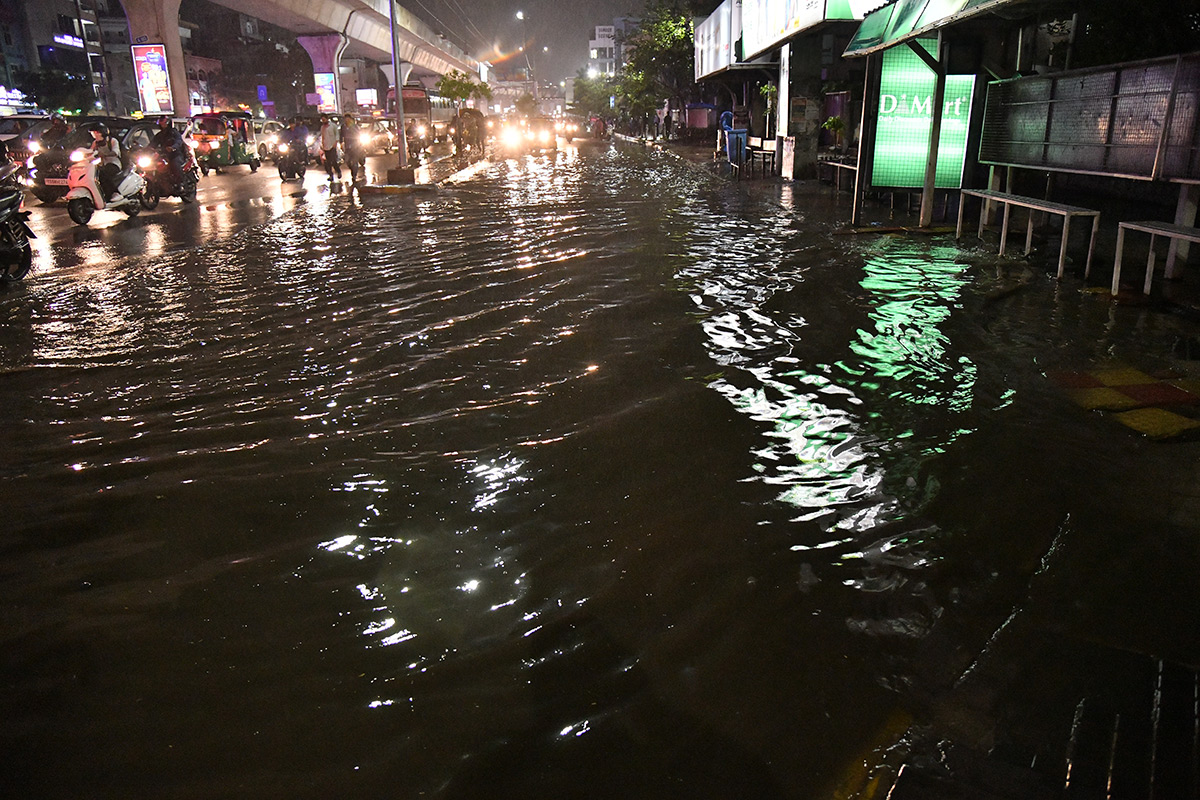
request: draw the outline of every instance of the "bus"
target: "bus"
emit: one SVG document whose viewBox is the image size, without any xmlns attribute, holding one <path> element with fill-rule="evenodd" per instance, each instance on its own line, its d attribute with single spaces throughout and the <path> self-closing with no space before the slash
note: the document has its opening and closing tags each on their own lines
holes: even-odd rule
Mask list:
<svg viewBox="0 0 1200 800">
<path fill-rule="evenodd" d="M 449 134 L 449 126 L 455 114 L 455 108 L 453 102 L 419 85 L 405 85 L 402 90 L 403 108 L 406 126 L 413 121 L 426 126 L 434 143 L 448 139 Z M 390 87 L 387 93 L 386 106 L 388 117 L 394 117 L 396 112 L 394 87 Z"/>
</svg>

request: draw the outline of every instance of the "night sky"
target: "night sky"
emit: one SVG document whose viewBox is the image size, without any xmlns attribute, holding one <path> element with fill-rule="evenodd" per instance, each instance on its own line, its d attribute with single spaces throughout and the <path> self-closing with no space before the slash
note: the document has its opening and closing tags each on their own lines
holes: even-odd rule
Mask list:
<svg viewBox="0 0 1200 800">
<path fill-rule="evenodd" d="M 524 56 L 515 54 L 523 39 L 522 23 L 516 16 L 518 9 L 524 12 L 534 70 L 539 81 L 559 81 L 575 75 L 586 64 L 588 44 L 596 25 L 608 25 L 616 16 L 639 16 L 643 0 L 399 0 L 400 4 L 424 19 L 471 55 L 493 63 L 501 76 L 513 62 L 524 66 Z"/>
</svg>

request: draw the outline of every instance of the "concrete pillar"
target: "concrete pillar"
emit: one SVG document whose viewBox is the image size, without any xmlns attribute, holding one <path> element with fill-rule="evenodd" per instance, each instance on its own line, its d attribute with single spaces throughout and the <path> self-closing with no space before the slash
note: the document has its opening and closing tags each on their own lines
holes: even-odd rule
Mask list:
<svg viewBox="0 0 1200 800">
<path fill-rule="evenodd" d="M 190 117 L 190 106 L 183 52 L 179 32 L 179 9 L 181 0 L 122 0 L 128 21 L 131 44 L 164 44 L 166 49 L 168 74 L 175 117 Z"/>
<path fill-rule="evenodd" d="M 297 41 L 309 54 L 313 65 L 314 73 L 333 73 L 334 112 L 340 115 L 342 111 L 341 84 L 339 65 L 341 56 L 349 42 L 347 36 L 339 32 L 325 34 L 298 36 Z"/>
</svg>

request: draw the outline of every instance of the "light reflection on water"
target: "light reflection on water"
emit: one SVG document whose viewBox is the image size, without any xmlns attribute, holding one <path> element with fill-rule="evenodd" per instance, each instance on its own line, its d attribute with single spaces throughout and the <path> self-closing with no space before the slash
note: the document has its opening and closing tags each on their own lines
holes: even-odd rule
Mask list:
<svg viewBox="0 0 1200 800">
<path fill-rule="evenodd" d="M 148 262 L 83 252 L 88 267 L 5 296 L 0 361 L 13 412 L 0 422 L 0 446 L 12 457 L 1 492 L 11 517 L 0 617 L 12 663 L 1 709 L 25 735 L 16 755 L 59 752 L 70 771 L 17 757 L 26 785 L 77 796 L 100 777 L 135 798 L 140 790 L 223 798 L 236 789 L 303 796 L 478 796 L 499 785 L 534 798 L 594 785 L 598 796 L 815 796 L 873 759 L 871 747 L 904 713 L 901 687 L 922 683 L 909 649 L 955 611 L 955 598 L 1021 577 L 1045 525 L 1088 510 L 1057 479 L 1067 456 L 1010 469 L 990 451 L 1010 446 L 1012 463 L 1041 450 L 1045 431 L 1082 436 L 1092 423 L 1050 401 L 1026 331 L 980 301 L 978 269 L 936 241 L 832 236 L 833 224 L 790 192 L 758 199 L 658 154 L 584 143 L 557 153 L 497 161 L 435 194 L 398 198 L 344 197 L 279 218 L 232 240 Z M 1048 487 L 1029 520 L 1011 516 L 1012 497 L 1040 480 Z M 1013 300 L 1024 323 L 1046 318 L 1041 285 Z M 929 649 L 949 661 L 980 644 L 967 637 Z M 997 496 L 980 500 L 974 469 L 992 469 Z"/>
</svg>

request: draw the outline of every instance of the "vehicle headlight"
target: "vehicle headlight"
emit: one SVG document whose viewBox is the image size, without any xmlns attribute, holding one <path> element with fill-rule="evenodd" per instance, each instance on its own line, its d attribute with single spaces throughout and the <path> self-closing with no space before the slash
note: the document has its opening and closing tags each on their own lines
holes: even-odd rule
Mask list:
<svg viewBox="0 0 1200 800">
<path fill-rule="evenodd" d="M 520 129 L 510 126 L 506 126 L 502 131 L 502 139 L 505 145 L 516 145 L 520 143 L 522 139 L 522 133 Z"/>
<path fill-rule="evenodd" d="M 41 151 L 42 147 L 39 141 L 35 140 L 31 140 L 29 143 L 29 149 L 32 154 L 36 154 Z"/>
<path fill-rule="evenodd" d="M 552 137 L 551 131 L 547 129 L 543 129 L 538 132 L 538 138 L 542 143 L 546 143 L 550 141 Z"/>
<path fill-rule="evenodd" d="M 418 125 L 416 129 L 417 135 L 423 138 L 426 134 L 427 130 L 426 126 L 422 125 Z"/>
<path fill-rule="evenodd" d="M 371 140 L 370 134 L 364 132 L 359 134 L 359 142 L 364 145 L 369 144 Z"/>
<path fill-rule="evenodd" d="M 313 145 L 316 140 L 315 135 L 309 135 L 306 140 L 306 144 L 309 146 Z"/>
<path fill-rule="evenodd" d="M 69 157 L 72 162 L 77 162 L 82 161 L 90 157 L 92 151 L 81 149 L 77 149 L 72 151 Z"/>
<path fill-rule="evenodd" d="M 288 144 L 284 143 L 278 143 L 278 151 L 283 154 L 286 154 L 289 150 Z"/>
<path fill-rule="evenodd" d="M 152 165 L 153 161 L 151 157 L 147 155 L 143 155 L 138 157 L 137 162 L 138 167 L 142 169 L 148 169 Z"/>
<path fill-rule="evenodd" d="M 278 135 L 272 135 L 268 137 L 268 143 L 272 145 L 278 145 Z"/>
</svg>

